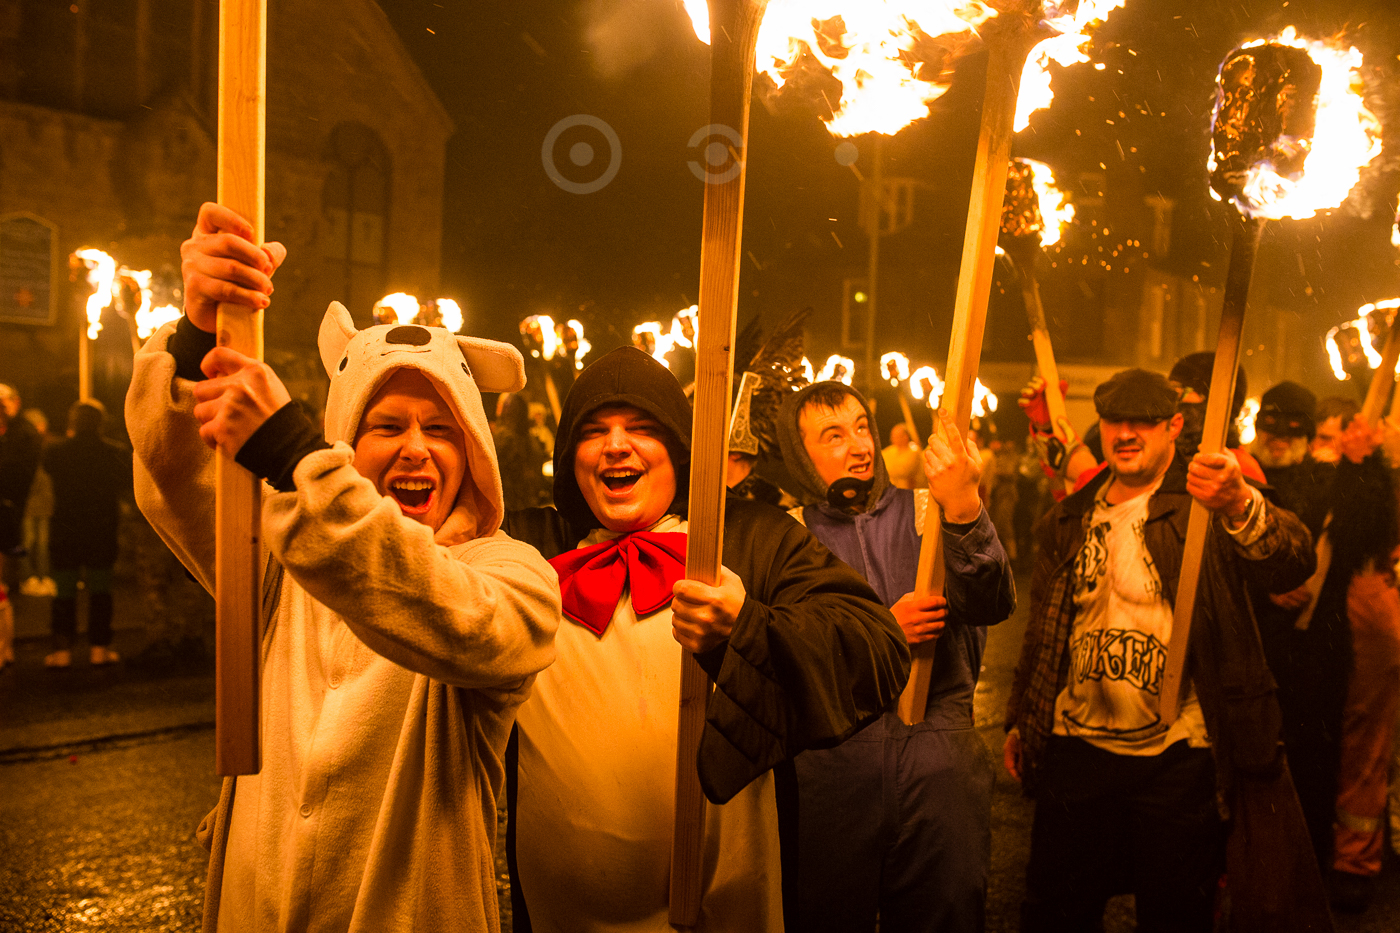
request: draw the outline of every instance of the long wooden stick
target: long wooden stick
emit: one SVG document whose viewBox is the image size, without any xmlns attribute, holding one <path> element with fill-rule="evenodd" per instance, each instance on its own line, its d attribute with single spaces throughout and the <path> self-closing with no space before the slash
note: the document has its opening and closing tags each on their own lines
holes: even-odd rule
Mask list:
<svg viewBox="0 0 1400 933">
<path fill-rule="evenodd" d="M 258 478 L 221 453 L 216 459 L 216 771 L 222 775 L 255 774 L 260 768 L 259 725 L 259 576 L 260 491 Z M 264 165 L 266 0 L 220 0 L 220 22 L 218 153 L 218 202 L 249 220 L 257 243 L 264 238 Z M 217 344 L 261 360 L 263 354 L 263 313 L 232 305 L 219 305 L 217 321 Z"/>
<path fill-rule="evenodd" d="M 1231 420 L 1243 325 L 1255 260 L 1265 223 L 1262 218 L 1248 218 L 1236 229 L 1228 271 L 1218 339 L 1200 448 L 1200 453 L 1218 453 L 1224 450 Z M 1203 559 L 1212 516 L 1200 502 L 1192 500 L 1175 601 L 1172 625 L 1160 697 L 1160 713 L 1165 724 L 1174 723 L 1180 712 L 1189 641 Z"/>
<path fill-rule="evenodd" d="M 904 423 L 909 432 L 911 441 L 920 447 L 925 446 L 921 441 L 911 407 L 908 400 L 902 392 L 896 389 L 896 393 L 900 404 Z"/>
<path fill-rule="evenodd" d="M 1053 432 L 1062 442 L 1066 440 L 1059 421 L 1068 419 L 1065 404 L 1039 286 L 1036 264 L 1040 250 L 1038 243 L 1028 242 L 1010 247 L 1022 293 L 1038 368 L 1045 383 L 1045 395 Z"/>
<path fill-rule="evenodd" d="M 952 411 L 959 434 L 965 436 L 969 423 L 995 261 L 1020 79 L 1029 50 L 1045 35 L 1038 27 L 1038 5 L 1035 15 L 1003 13 L 987 23 L 983 31 L 989 54 L 980 133 L 970 200 L 941 409 Z M 925 518 L 915 591 L 922 596 L 942 594 L 944 567 L 941 546 L 941 511 L 931 497 Z M 933 660 L 933 643 L 916 646 L 910 678 L 897 706 L 901 720 L 911 725 L 924 720 Z"/>
<path fill-rule="evenodd" d="M 1397 364 L 1400 360 L 1400 311 L 1397 311 L 1388 328 L 1382 351 L 1382 360 L 1372 379 L 1360 413 L 1369 427 L 1375 428 L 1394 387 L 1396 377 L 1395 372 Z"/>
<path fill-rule="evenodd" d="M 704 204 L 695 381 L 696 386 L 691 454 L 686 577 L 711 585 L 719 581 L 722 550 L 733 345 L 736 321 L 750 97 L 755 63 L 755 43 L 767 0 L 710 0 L 712 48 L 710 122 L 736 130 L 740 142 L 730 148 L 738 169 L 707 179 Z M 703 832 L 705 801 L 698 779 L 697 758 L 710 687 L 708 676 L 688 651 L 682 660 L 668 921 L 676 928 L 694 927 L 699 920 L 702 892 Z"/>
</svg>

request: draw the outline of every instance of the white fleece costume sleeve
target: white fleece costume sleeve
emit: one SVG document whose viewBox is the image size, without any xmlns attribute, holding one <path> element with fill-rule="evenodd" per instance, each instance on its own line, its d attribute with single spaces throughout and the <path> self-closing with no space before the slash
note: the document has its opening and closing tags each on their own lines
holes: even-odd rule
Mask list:
<svg viewBox="0 0 1400 933">
<path fill-rule="evenodd" d="M 503 511 L 499 477 L 476 382 L 493 392 L 518 388 L 523 376 L 519 354 L 507 346 L 457 337 L 440 328 L 378 326 L 356 333 L 345 310 L 334 304 L 322 326 L 320 351 L 333 380 L 327 410 L 329 448 L 305 455 L 294 470 L 295 492 L 264 491 L 263 540 L 287 570 L 280 597 L 264 632 L 261 692 L 264 767 L 258 775 L 226 779 L 219 805 L 201 827 L 201 839 L 211 848 L 204 931 L 375 933 L 443 928 L 481 933 L 499 930 L 493 852 L 505 746 L 518 708 L 538 672 L 552 661 L 560 600 L 555 573 L 536 551 L 498 531 Z M 198 438 L 190 382 L 178 377 L 166 327 L 137 354 L 126 412 L 136 454 L 137 503 L 175 553 L 208 589 L 213 581 L 213 455 Z M 422 370 L 452 407 L 466 431 L 467 467 L 455 509 L 436 533 L 406 516 L 353 467 L 351 445 L 365 405 L 390 372 L 404 366 Z"/>
</svg>

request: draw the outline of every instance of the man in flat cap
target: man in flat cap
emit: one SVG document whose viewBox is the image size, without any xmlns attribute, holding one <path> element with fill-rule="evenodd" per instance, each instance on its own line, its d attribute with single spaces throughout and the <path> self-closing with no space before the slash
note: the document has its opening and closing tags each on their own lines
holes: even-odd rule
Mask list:
<svg viewBox="0 0 1400 933">
<path fill-rule="evenodd" d="M 1303 583 L 1314 566 L 1310 535 L 1297 517 L 1271 503 L 1244 479 L 1233 455 L 1197 453 L 1188 464 L 1175 447 L 1185 419 L 1177 412 L 1178 392 L 1160 375 L 1135 368 L 1116 374 L 1094 392 L 1108 468 L 1053 509 L 1042 522 L 1032 584 L 1032 610 L 1007 712 L 1006 766 L 1036 801 L 1022 930 L 1099 930 L 1105 901 L 1116 893 L 1135 893 L 1139 929 L 1211 931 L 1220 879 L 1227 872 L 1231 929 L 1326 929 L 1327 902 L 1279 742 L 1279 715 L 1247 593 L 1252 582 L 1275 592 Z M 1179 718 L 1166 723 L 1158 708 L 1187 523 L 1193 500 L 1212 512 L 1188 657 L 1187 680 Z"/>
</svg>

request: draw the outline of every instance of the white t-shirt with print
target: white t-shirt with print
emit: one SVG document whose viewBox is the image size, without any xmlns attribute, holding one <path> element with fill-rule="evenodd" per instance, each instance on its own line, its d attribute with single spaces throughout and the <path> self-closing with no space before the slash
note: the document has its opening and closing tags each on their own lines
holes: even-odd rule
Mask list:
<svg viewBox="0 0 1400 933">
<path fill-rule="evenodd" d="M 1056 700 L 1053 734 L 1078 737 L 1115 754 L 1154 756 L 1182 738 L 1195 747 L 1209 746 L 1198 699 L 1189 685 L 1179 718 L 1169 727 L 1162 720 L 1158 704 L 1174 616 L 1142 534 L 1154 489 L 1119 504 L 1108 504 L 1101 492 L 1072 571 L 1076 614 L 1070 638 L 1071 661 L 1068 682 Z"/>
</svg>

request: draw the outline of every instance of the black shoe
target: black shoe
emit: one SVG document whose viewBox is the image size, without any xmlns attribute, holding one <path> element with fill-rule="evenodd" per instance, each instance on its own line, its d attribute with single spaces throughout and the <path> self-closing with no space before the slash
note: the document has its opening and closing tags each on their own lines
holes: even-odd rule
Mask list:
<svg viewBox="0 0 1400 933">
<path fill-rule="evenodd" d="M 1376 880 L 1374 876 L 1362 875 L 1334 869 L 1330 877 L 1330 896 L 1331 906 L 1336 910 L 1343 913 L 1358 914 L 1365 912 L 1369 906 L 1373 896 Z"/>
</svg>

